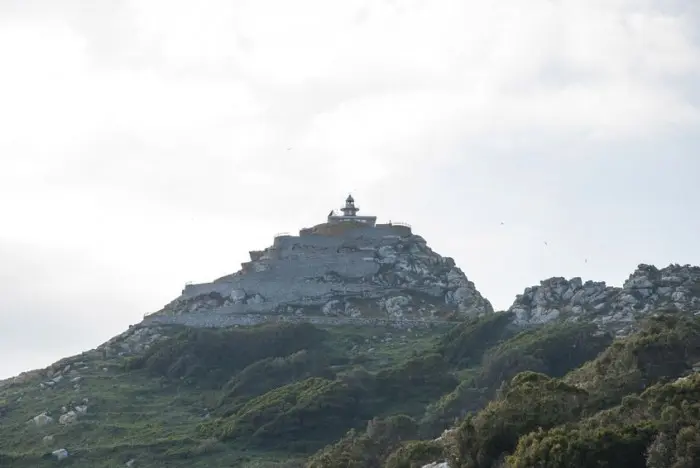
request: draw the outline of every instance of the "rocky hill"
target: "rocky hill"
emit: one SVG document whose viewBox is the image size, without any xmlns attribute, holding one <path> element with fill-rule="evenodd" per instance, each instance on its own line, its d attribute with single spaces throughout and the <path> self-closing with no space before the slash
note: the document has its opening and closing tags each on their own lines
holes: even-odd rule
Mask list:
<svg viewBox="0 0 700 468">
<path fill-rule="evenodd" d="M 540 325 L 557 320 L 580 321 L 595 323 L 606 329 L 613 330 L 620 336 L 629 333 L 640 318 L 647 316 L 650 312 L 662 309 L 670 309 L 700 314 L 700 267 L 685 265 L 670 265 L 661 269 L 651 265 L 640 264 L 621 287 L 607 286 L 605 282 L 583 281 L 579 278 L 566 279 L 562 277 L 555 277 L 542 281 L 540 285 L 526 288 L 523 294 L 517 296 L 513 304 L 507 311 L 515 313 L 515 323 L 521 325 Z"/>
<path fill-rule="evenodd" d="M 188 285 L 177 299 L 101 346 L 0 383 L 0 468 L 37 468 L 53 466 L 108 468 L 240 466 L 246 468 L 421 468 L 480 468 L 624 466 L 634 468 L 694 468 L 700 453 L 700 267 L 672 265 L 661 269 L 641 264 L 621 287 L 576 279 L 551 278 L 525 290 L 507 311 L 496 312 L 452 260 L 437 254 L 406 225 L 376 224 L 374 217 L 358 217 L 350 196 L 343 216 L 330 214 L 327 222 L 300 232 L 298 236 L 278 235 L 270 247 L 253 253 L 240 271 L 207 284 Z"/>
<path fill-rule="evenodd" d="M 273 245 L 261 251 L 250 251 L 251 261 L 244 264 L 241 270 L 210 283 L 187 285 L 180 296 L 145 320 L 144 324 L 180 324 L 211 327 L 246 325 L 272 320 L 315 319 L 316 323 L 347 323 L 362 319 L 390 320 L 395 322 L 417 320 L 424 321 L 455 320 L 492 313 L 494 309 L 449 257 L 443 257 L 431 250 L 423 237 L 413 234 L 409 226 L 393 224 L 371 225 L 349 221 L 342 224 L 324 224 L 301 231 L 299 236 L 281 235 L 275 237 Z"/>
<path fill-rule="evenodd" d="M 347 216 L 330 216 L 327 222 L 300 231 L 298 236 L 286 234 L 276 236 L 272 245 L 262 250 L 250 252 L 250 260 L 237 272 L 209 283 L 187 285 L 179 296 L 161 310 L 146 317 L 141 326 L 176 324 L 198 327 L 225 327 L 235 325 L 249 325 L 272 321 L 304 321 L 322 325 L 362 323 L 389 323 L 395 326 L 416 326 L 418 322 L 448 322 L 493 313 L 493 308 L 450 257 L 443 257 L 432 250 L 424 238 L 416 234 L 405 224 L 376 224 L 374 217 L 357 217 L 353 198 L 349 197 L 346 203 Z M 535 326 L 559 320 L 589 322 L 622 336 L 629 333 L 637 321 L 653 310 L 672 308 L 683 311 L 700 311 L 700 267 L 673 265 L 660 269 L 642 263 L 621 287 L 609 286 L 604 282 L 584 281 L 580 278 L 553 277 L 526 289 L 507 310 L 514 314 L 514 324 L 518 326 Z"/>
<path fill-rule="evenodd" d="M 334 242 L 346 245 L 353 239 L 363 244 L 363 266 L 374 274 L 359 279 L 328 272 L 344 262 L 348 253 L 333 248 L 319 270 L 333 278 L 333 282 L 325 283 L 318 279 L 289 274 L 287 289 L 276 296 L 268 291 L 278 291 L 277 277 L 273 273 L 278 267 L 299 273 L 310 258 L 301 252 L 288 263 L 276 257 L 286 258 L 287 253 L 269 254 L 276 249 L 289 252 L 287 248 L 272 247 L 250 264 L 261 271 L 253 276 L 247 268 L 212 283 L 192 286 L 163 309 L 97 348 L 108 355 L 128 356 L 146 349 L 164 337 L 160 325 L 180 325 L 217 328 L 279 321 L 313 323 L 319 325 L 386 325 L 402 328 L 441 325 L 448 326 L 466 318 L 483 316 L 494 312 L 492 307 L 449 257 L 442 257 L 431 250 L 422 237 L 407 233 L 407 228 L 401 226 L 404 236 L 393 235 L 368 237 L 361 229 L 348 236 L 331 238 Z M 640 320 L 659 310 L 674 310 L 700 315 L 700 267 L 685 265 L 670 265 L 660 269 L 651 265 L 640 264 L 621 287 L 609 286 L 604 282 L 584 281 L 580 278 L 553 277 L 525 289 L 508 309 L 514 326 L 524 328 L 559 322 L 593 324 L 601 330 L 622 338 L 632 332 Z M 285 236 L 285 242 L 275 241 L 278 246 L 303 245 L 302 237 Z M 316 291 L 317 295 L 300 296 L 294 284 Z"/>
</svg>

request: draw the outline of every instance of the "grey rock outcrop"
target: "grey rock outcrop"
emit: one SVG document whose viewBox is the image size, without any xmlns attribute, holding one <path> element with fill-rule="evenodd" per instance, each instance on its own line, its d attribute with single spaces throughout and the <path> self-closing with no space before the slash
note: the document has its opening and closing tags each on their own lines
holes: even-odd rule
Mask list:
<svg viewBox="0 0 700 468">
<path fill-rule="evenodd" d="M 542 281 L 540 285 L 527 288 L 523 294 L 517 296 L 514 303 L 508 310 L 515 314 L 515 323 L 521 325 L 535 325 L 547 323 L 560 318 L 567 320 L 578 320 L 585 319 L 598 324 L 603 328 L 614 330 L 620 335 L 627 334 L 638 319 L 656 310 L 671 309 L 692 313 L 700 312 L 700 267 L 673 265 L 660 269 L 650 265 L 640 264 L 621 287 L 607 286 L 605 282 L 583 281 L 579 278 L 566 279 L 561 277 L 552 278 Z"/>
<path fill-rule="evenodd" d="M 78 417 L 77 413 L 76 412 L 72 410 L 60 416 L 59 421 L 60 424 L 65 425 L 71 424 L 77 421 Z"/>
<path fill-rule="evenodd" d="M 124 356 L 141 353 L 149 349 L 152 345 L 165 338 L 158 327 L 130 327 L 129 329 L 111 339 L 97 348 L 104 358 L 109 358 L 119 356 Z"/>
<path fill-rule="evenodd" d="M 59 461 L 64 459 L 68 457 L 69 455 L 68 451 L 64 448 L 63 448 L 52 451 L 52 455 Z"/>
<path fill-rule="evenodd" d="M 45 413 L 41 413 L 32 419 L 34 423 L 37 427 L 40 427 L 45 426 L 53 422 L 53 418 L 52 418 Z"/>
<path fill-rule="evenodd" d="M 322 225 L 325 229 L 304 229 L 299 236 L 284 235 L 276 237 L 272 246 L 260 251 L 250 252 L 251 261 L 244 263 L 240 271 L 209 283 L 187 285 L 180 296 L 159 311 L 146 317 L 142 325 L 152 325 L 177 323 L 193 326 L 200 324 L 237 323 L 241 317 L 271 317 L 278 316 L 303 318 L 372 319 L 441 321 L 493 313 L 493 308 L 449 257 L 443 257 L 432 251 L 422 237 L 413 234 L 408 226 L 387 224 L 371 226 L 343 226 L 342 230 L 333 231 L 333 226 Z"/>
</svg>

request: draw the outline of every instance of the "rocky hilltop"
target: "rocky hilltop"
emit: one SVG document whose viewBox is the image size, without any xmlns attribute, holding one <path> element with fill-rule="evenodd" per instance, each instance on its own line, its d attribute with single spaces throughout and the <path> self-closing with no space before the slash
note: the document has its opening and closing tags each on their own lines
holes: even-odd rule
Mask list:
<svg viewBox="0 0 700 468">
<path fill-rule="evenodd" d="M 619 336 L 630 332 L 633 324 L 651 312 L 663 309 L 672 309 L 691 313 L 700 314 L 700 267 L 687 265 L 682 266 L 675 264 L 659 269 L 652 265 L 640 264 L 621 287 L 607 286 L 605 282 L 583 281 L 577 277 L 568 280 L 562 277 L 555 277 L 542 281 L 540 285 L 526 288 L 523 294 L 517 296 L 513 304 L 508 310 L 515 314 L 515 323 L 522 325 L 539 325 L 559 319 L 573 321 L 584 320 L 599 324 L 602 328 L 615 330 Z"/>
<path fill-rule="evenodd" d="M 443 257 L 431 250 L 423 237 L 413 234 L 410 226 L 403 224 L 376 224 L 374 217 L 356 217 L 353 197 L 348 197 L 343 216 L 329 215 L 328 222 L 299 231 L 299 235 L 277 235 L 272 245 L 263 250 L 250 252 L 250 261 L 243 264 L 240 271 L 208 283 L 187 285 L 180 296 L 159 311 L 147 317 L 143 324 L 177 323 L 193 326 L 213 327 L 253 323 L 275 319 L 292 320 L 296 317 L 318 322 L 359 319 L 436 321 L 478 316 L 493 312 L 493 308 L 449 257 Z"/>
<path fill-rule="evenodd" d="M 437 254 L 405 224 L 377 224 L 375 217 L 359 216 L 350 196 L 341 215 L 329 214 L 327 222 L 301 231 L 298 236 L 279 235 L 267 249 L 250 252 L 251 259 L 236 273 L 205 284 L 188 285 L 178 298 L 100 347 L 0 382 L 0 467 L 33 468 L 63 464 L 98 468 L 163 466 L 189 468 L 216 466 L 315 468 L 346 466 L 449 468 L 527 467 L 584 468 L 594 461 L 607 466 L 692 466 L 700 451 L 700 267 L 673 265 L 661 269 L 641 264 L 620 288 L 578 278 L 551 278 L 525 290 L 507 311 L 495 312 L 451 259 Z M 290 322 L 238 328 L 260 322 Z"/>
<path fill-rule="evenodd" d="M 250 252 L 250 261 L 243 263 L 239 271 L 208 283 L 187 285 L 180 296 L 155 313 L 147 316 L 140 326 L 179 324 L 195 327 L 224 327 L 274 321 L 304 321 L 317 324 L 382 323 L 404 326 L 449 322 L 493 313 L 492 307 L 450 257 L 444 257 L 431 250 L 424 238 L 413 233 L 411 227 L 402 223 L 377 224 L 374 216 L 358 216 L 354 200 L 349 196 L 340 216 L 331 211 L 326 222 L 300 231 L 298 235 L 283 234 L 275 237 L 272 245 L 264 249 Z M 660 269 L 642 263 L 621 287 L 609 286 L 604 282 L 584 281 L 580 278 L 553 277 L 525 289 L 508 309 L 514 316 L 514 324 L 520 326 L 542 325 L 556 320 L 592 322 L 620 336 L 628 334 L 638 320 L 653 311 L 668 308 L 689 312 L 700 310 L 700 267 L 673 265 Z"/>
</svg>

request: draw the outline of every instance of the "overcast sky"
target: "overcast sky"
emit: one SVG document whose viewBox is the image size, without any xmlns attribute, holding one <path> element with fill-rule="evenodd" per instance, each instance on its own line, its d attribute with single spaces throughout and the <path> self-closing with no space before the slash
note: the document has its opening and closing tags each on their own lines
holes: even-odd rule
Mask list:
<svg viewBox="0 0 700 468">
<path fill-rule="evenodd" d="M 12 375 L 97 346 L 176 297 L 186 281 L 205 282 L 237 270 L 249 250 L 267 247 L 276 233 L 317 224 L 352 191 L 363 213 L 410 223 L 437 253 L 452 257 L 496 308 L 505 309 L 524 288 L 551 276 L 578 276 L 620 285 L 638 264 L 700 263 L 700 2 L 689 0 L 470 0 L 300 1 L 0 0 L 0 377 Z"/>
</svg>

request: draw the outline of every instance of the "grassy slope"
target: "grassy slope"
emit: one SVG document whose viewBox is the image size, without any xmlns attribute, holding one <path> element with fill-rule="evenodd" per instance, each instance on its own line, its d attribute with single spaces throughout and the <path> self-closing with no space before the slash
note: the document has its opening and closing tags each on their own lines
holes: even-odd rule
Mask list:
<svg viewBox="0 0 700 468">
<path fill-rule="evenodd" d="M 41 389 L 39 385 L 46 377 L 0 389 L 0 451 L 0 467 L 30 467 L 53 466 L 56 460 L 46 455 L 57 448 L 65 448 L 73 455 L 62 461 L 62 466 L 121 467 L 129 460 L 136 459 L 139 467 L 150 466 L 192 467 L 223 466 L 278 466 L 276 462 L 291 463 L 290 459 L 304 459 L 303 455 L 271 452 L 267 447 L 260 450 L 232 441 L 218 442 L 200 428 L 208 422 L 216 421 L 220 411 L 228 379 L 237 373 L 233 365 L 229 376 L 218 371 L 228 363 L 222 361 L 214 370 L 201 369 L 192 357 L 192 348 L 172 347 L 173 352 L 190 355 L 189 366 L 182 367 L 178 359 L 163 358 L 164 347 L 149 354 L 152 369 L 131 359 L 119 358 L 104 360 L 91 354 L 71 359 L 85 362 L 87 368 L 76 371 L 82 379 L 78 391 L 66 377 L 52 389 Z M 327 330 L 318 350 L 335 355 L 338 362 L 331 369 L 336 373 L 362 364 L 369 372 L 384 368 L 414 354 L 420 354 L 432 347 L 436 331 L 426 330 L 405 331 L 356 327 Z M 88 399 L 88 412 L 75 423 L 67 426 L 58 424 L 62 406 L 81 404 L 84 397 Z M 41 428 L 27 421 L 46 410 L 55 419 L 53 423 Z M 180 338 L 193 335 L 172 328 L 170 332 Z M 48 435 L 53 436 L 53 442 L 45 443 L 41 440 Z M 204 350 L 221 353 L 214 345 Z M 290 334 L 290 341 L 298 341 L 298 336 Z M 281 354 L 297 350 L 292 346 Z M 253 357 L 268 358 L 263 353 Z M 305 348 L 313 347 L 313 343 L 306 343 Z M 208 356 L 202 356 L 205 367 Z M 187 377 L 193 373 L 200 379 Z M 248 363 L 244 359 L 238 367 Z"/>
<path fill-rule="evenodd" d="M 0 389 L 0 466 L 25 468 L 56 465 L 49 452 L 65 447 L 71 454 L 63 466 L 117 467 L 134 458 L 138 466 L 201 467 L 207 466 L 302 467 L 311 455 L 311 467 L 399 467 L 450 456 L 457 467 L 485 467 L 506 453 L 514 453 L 512 466 L 525 466 L 549 455 L 548 448 L 571 423 L 583 448 L 594 446 L 595 431 L 610 430 L 615 437 L 646 444 L 658 433 L 638 425 L 658 417 L 666 399 L 675 399 L 677 408 L 693 409 L 672 391 L 652 386 L 688 371 L 690 363 L 700 360 L 700 322 L 696 319 L 662 319 L 653 321 L 640 333 L 615 344 L 586 325 L 554 325 L 518 333 L 510 328 L 507 314 L 496 315 L 465 323 L 449 331 L 437 329 L 408 331 L 359 327 L 320 329 L 306 325 L 196 332 L 172 328 L 167 332 L 173 337 L 136 358 L 103 359 L 95 352 L 66 361 L 85 361 L 52 389 L 41 389 L 39 377 Z M 63 406 L 74 407 L 87 398 L 88 412 L 71 425 L 50 424 L 42 428 L 26 421 L 47 410 L 57 421 Z M 454 420 L 471 411 L 478 412 L 463 419 L 445 448 L 429 441 L 405 443 L 408 439 L 431 439 Z M 625 396 L 651 387 L 656 389 L 648 404 L 626 398 L 623 411 L 616 407 Z M 607 413 L 636 425 L 631 436 L 605 418 Z M 683 440 L 672 445 L 680 457 L 690 449 Z M 78 389 L 68 380 L 78 374 L 82 379 Z M 41 440 L 48 435 L 54 436 L 51 442 Z"/>
</svg>

